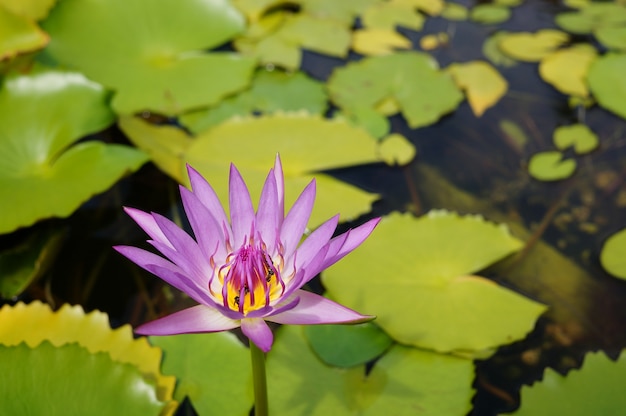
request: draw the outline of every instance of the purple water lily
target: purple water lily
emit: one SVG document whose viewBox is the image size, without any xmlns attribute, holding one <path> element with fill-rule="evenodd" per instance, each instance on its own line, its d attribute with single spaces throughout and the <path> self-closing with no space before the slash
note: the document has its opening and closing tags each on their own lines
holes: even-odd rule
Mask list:
<svg viewBox="0 0 626 416">
<path fill-rule="evenodd" d="M 151 238 L 148 242 L 166 258 L 132 246 L 116 246 L 116 250 L 140 266 L 187 294 L 200 304 L 139 326 L 135 332 L 145 335 L 171 335 L 175 334 L 224 331 L 241 326 L 243 333 L 263 351 L 269 351 L 273 342 L 272 332 L 265 321 L 283 324 L 310 324 L 355 323 L 372 319 L 316 294 L 300 288 L 321 271 L 335 263 L 362 243 L 378 223 L 377 218 L 332 239 L 339 216 L 333 217 L 321 225 L 300 243 L 313 207 L 316 191 L 314 179 L 303 191 L 285 218 L 284 211 L 284 179 L 279 156 L 265 181 L 256 214 L 247 187 L 235 166 L 231 164 L 229 186 L 230 223 L 212 187 L 198 172 L 187 166 L 192 190 L 180 186 L 183 205 L 194 235 L 195 239 L 166 218 L 156 213 L 147 213 L 131 208 L 124 209 Z"/>
</svg>

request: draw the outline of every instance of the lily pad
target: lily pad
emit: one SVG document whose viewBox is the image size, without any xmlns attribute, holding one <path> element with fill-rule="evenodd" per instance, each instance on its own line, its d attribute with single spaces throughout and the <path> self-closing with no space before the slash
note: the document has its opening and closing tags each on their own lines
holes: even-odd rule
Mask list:
<svg viewBox="0 0 626 416">
<path fill-rule="evenodd" d="M 568 126 L 562 126 L 554 130 L 553 140 L 556 147 L 560 150 L 564 150 L 571 146 L 574 146 L 574 151 L 578 154 L 585 154 L 590 152 L 598 147 L 599 143 L 597 135 L 584 124 L 575 124 Z"/>
<path fill-rule="evenodd" d="M 248 415 L 253 403 L 251 384 L 251 369 L 248 349 L 231 332 L 150 337 L 151 343 L 163 349 L 165 358 L 162 367 L 164 372 L 175 375 L 178 380 L 174 397 L 181 402 L 186 396 L 190 398 L 196 411 L 201 415 Z"/>
<path fill-rule="evenodd" d="M 611 274 L 622 279 L 626 279 L 626 228 L 610 236 L 605 242 L 600 255 L 600 261 L 605 270 Z"/>
<path fill-rule="evenodd" d="M 76 343 L 93 354 L 105 352 L 116 362 L 131 364 L 139 370 L 147 379 L 155 381 L 159 399 L 165 401 L 171 400 L 176 380 L 171 376 L 164 376 L 160 370 L 162 353 L 160 348 L 150 346 L 145 338 L 134 339 L 130 326 L 126 325 L 114 330 L 110 328 L 108 316 L 104 313 L 95 310 L 86 315 L 81 306 L 64 305 L 54 313 L 49 306 L 38 301 L 27 304 L 20 302 L 13 307 L 6 305 L 0 309 L 0 345 L 15 346 L 24 343 L 32 349 L 44 342 L 48 342 L 57 347 Z"/>
<path fill-rule="evenodd" d="M 236 115 L 244 116 L 253 113 L 269 113 L 305 110 L 312 114 L 322 114 L 327 106 L 327 98 L 323 84 L 299 72 L 288 74 L 277 70 L 269 71 L 263 69 L 258 71 L 253 80 L 251 88 L 231 98 L 225 99 L 216 106 L 206 110 L 189 113 L 178 118 L 192 133 L 198 133 L 211 127 Z"/>
<path fill-rule="evenodd" d="M 549 368 L 545 372 L 542 381 L 529 386 L 523 386 L 521 392 L 521 407 L 514 414 L 518 416 L 550 416 L 559 414 L 571 416 L 606 415 L 620 415 L 626 407 L 626 398 L 623 394 L 623 386 L 626 381 L 626 358 L 623 351 L 617 362 L 613 362 L 600 352 L 587 354 L 582 369 L 573 370 L 564 376 Z"/>
<path fill-rule="evenodd" d="M 458 87 L 465 91 L 470 105 L 474 114 L 479 117 L 489 108 L 496 104 L 506 92 L 508 88 L 508 83 L 497 70 L 487 63 L 483 61 L 473 61 L 464 63 L 457 63 L 450 65 L 446 70 L 450 72 Z"/>
<path fill-rule="evenodd" d="M 299 114 L 277 114 L 268 116 L 231 119 L 201 134 L 191 141 L 187 149 L 177 152 L 186 136 L 181 130 L 168 126 L 154 126 L 138 119 L 127 118 L 120 126 L 134 143 L 149 150 L 153 143 L 159 147 L 159 159 L 155 159 L 161 168 L 182 183 L 186 182 L 185 163 L 191 164 L 207 178 L 223 201 L 228 201 L 228 179 L 229 165 L 232 161 L 239 168 L 249 187 L 254 202 L 258 201 L 268 166 L 279 152 L 281 156 L 285 175 L 286 206 L 292 203 L 314 176 L 317 181 L 317 198 L 310 225 L 317 225 L 339 212 L 345 218 L 353 218 L 368 211 L 376 196 L 325 175 L 314 172 L 379 161 L 376 151 L 376 141 L 363 130 L 355 127 L 344 120 L 329 120 L 317 115 Z M 172 148 L 168 150 L 168 136 L 174 139 Z"/>
<path fill-rule="evenodd" d="M 470 360 L 394 345 L 376 363 L 371 371 L 366 375 L 364 365 L 346 369 L 339 369 L 327 366 L 312 353 L 305 340 L 302 326 L 284 326 L 277 332 L 275 345 L 268 355 L 267 364 L 269 404 L 273 413 L 288 416 L 356 415 L 371 416 L 387 414 L 391 411 L 396 416 L 415 415 L 416 409 L 426 415 L 458 415 L 467 414 L 471 407 L 470 403 L 473 392 L 471 382 L 474 377 L 473 365 Z"/>
<path fill-rule="evenodd" d="M 304 332 L 310 346 L 320 359 L 329 365 L 340 367 L 351 367 L 364 364 L 380 355 L 393 344 L 393 340 L 374 324 L 369 322 L 364 324 L 352 325 L 310 325 L 304 327 Z"/>
<path fill-rule="evenodd" d="M 422 50 L 429 51 L 440 47 L 449 44 L 449 35 L 445 32 L 440 32 L 438 33 L 428 34 L 421 37 L 420 40 L 420 47 Z"/>
<path fill-rule="evenodd" d="M 3 214 L 0 218 L 0 233 L 7 233 L 45 218 L 68 216 L 90 197 L 107 189 L 126 173 L 138 169 L 146 160 L 146 156 L 141 152 L 129 147 L 118 145 L 109 145 L 96 141 L 87 141 L 74 145 L 82 136 L 99 131 L 110 124 L 114 117 L 107 104 L 107 93 L 101 86 L 76 73 L 55 71 L 42 71 L 33 75 L 7 77 L 0 92 L 0 152 L 3 156 L 0 160 L 0 201 L 12 201 L 3 207 Z"/>
<path fill-rule="evenodd" d="M 139 370 L 132 365 L 114 361 L 107 353 L 92 353 L 77 344 L 68 344 L 57 348 L 47 341 L 34 348 L 21 344 L 9 347 L 0 344 L 0 359 L 4 365 L 0 381 L 0 396 L 6 398 L 0 402 L 0 413 L 7 415 L 47 415 L 52 416 L 74 414 L 118 415 L 122 414 L 147 415 L 173 414 L 173 408 L 165 412 L 166 403 L 160 401 L 157 397 L 154 385 L 144 378 Z"/>
<path fill-rule="evenodd" d="M 117 91 L 111 103 L 117 113 L 127 114 L 145 110 L 171 115 L 176 115 L 193 108 L 215 104 L 226 96 L 247 87 L 256 61 L 225 52 L 207 53 L 201 51 L 221 45 L 243 30 L 245 20 L 227 0 L 203 1 L 187 0 L 153 3 L 148 8 L 143 0 L 113 0 L 103 3 L 98 0 L 63 0 L 42 24 L 53 39 L 46 51 L 47 56 L 61 63 L 78 69 L 89 77 Z"/>
<path fill-rule="evenodd" d="M 55 4 L 57 0 L 22 0 L 18 1 L 12 0 L 0 0 L 0 7 L 4 7 L 8 10 L 17 15 L 25 17 L 37 21 L 44 19 L 48 14 L 50 10 Z"/>
<path fill-rule="evenodd" d="M 412 45 L 410 40 L 393 30 L 385 29 L 364 29 L 362 30 L 357 30 L 353 32 L 352 49 L 359 54 L 372 56 L 381 55 L 386 55 L 391 53 L 396 49 L 410 49 Z"/>
<path fill-rule="evenodd" d="M 593 46 L 586 44 L 580 44 L 556 51 L 544 57 L 541 61 L 539 67 L 539 73 L 544 80 L 554 86 L 556 89 L 565 94 L 581 97 L 588 97 L 589 92 L 586 80 L 587 74 L 591 65 L 597 56 L 596 50 Z"/>
<path fill-rule="evenodd" d="M 429 54 L 418 52 L 403 52 L 386 56 L 370 57 L 335 70 L 328 81 L 328 87 L 331 98 L 347 115 L 354 118 L 357 124 L 367 126 L 370 122 L 363 116 L 385 118 L 372 112 L 380 102 L 392 98 L 397 102 L 401 111 L 411 128 L 422 127 L 436 122 L 445 114 L 454 110 L 464 98 L 448 74 L 439 70 L 436 62 Z"/>
<path fill-rule="evenodd" d="M 577 164 L 575 160 L 571 159 L 563 159 L 563 154 L 558 151 L 545 151 L 534 154 L 529 161 L 528 168 L 529 174 L 536 179 L 544 181 L 548 181 L 561 180 L 570 177 L 575 171 Z"/>
<path fill-rule="evenodd" d="M 566 33 L 553 29 L 544 29 L 533 33 L 527 32 L 509 33 L 501 37 L 498 45 L 501 50 L 508 55 L 518 60 L 530 62 L 537 62 L 568 41 L 569 37 Z"/>
<path fill-rule="evenodd" d="M 322 274 L 322 281 L 332 298 L 353 309 L 377 316 L 376 323 L 398 342 L 446 352 L 453 351 L 472 355 L 481 354 L 500 345 L 522 338 L 533 328 L 536 319 L 544 311 L 545 307 L 483 278 L 472 274 L 520 249 L 523 243 L 510 235 L 504 226 L 490 223 L 477 216 L 461 216 L 443 211 L 433 211 L 419 219 L 407 214 L 393 214 L 383 219 L 372 236 L 348 257 Z M 458 328 L 472 328 L 472 331 L 459 331 Z"/>
<path fill-rule="evenodd" d="M 48 43 L 49 39 L 48 35 L 37 26 L 33 21 L 26 17 L 18 15 L 4 7 L 1 3 L 0 6 L 0 60 L 11 58 L 21 53 L 31 52 L 43 48 Z"/>
<path fill-rule="evenodd" d="M 485 57 L 494 64 L 499 66 L 506 67 L 511 67 L 517 64 L 516 60 L 511 58 L 500 50 L 499 45 L 500 41 L 507 36 L 511 32 L 503 31 L 499 31 L 488 37 L 483 43 L 482 52 Z"/>
<path fill-rule="evenodd" d="M 394 133 L 384 138 L 379 145 L 378 151 L 381 159 L 390 166 L 397 165 L 406 165 L 414 159 L 416 154 L 416 149 L 404 136 Z"/>
<path fill-rule="evenodd" d="M 389 2 L 381 3 L 379 2 L 372 5 L 363 12 L 361 19 L 364 27 L 372 29 L 380 29 L 393 30 L 398 26 L 405 27 L 417 31 L 422 30 L 425 21 L 425 17 L 415 10 L 413 6 L 407 3 Z"/>
<path fill-rule="evenodd" d="M 436 16 L 440 15 L 444 8 L 445 4 L 443 0 L 394 0 L 393 2 L 397 4 L 407 4 L 427 14 L 432 16 Z"/>
<path fill-rule="evenodd" d="M 441 14 L 442 17 L 448 20 L 463 21 L 468 19 L 469 13 L 468 8 L 460 4 L 451 2 L 446 2 L 445 6 Z"/>
<path fill-rule="evenodd" d="M 598 29 L 594 32 L 596 37 L 600 43 L 607 47 L 611 49 L 615 49 L 626 53 L 626 26 L 621 26 L 619 27 L 603 27 Z"/>
<path fill-rule="evenodd" d="M 591 66 L 588 73 L 588 80 L 591 91 L 601 106 L 626 119 L 626 78 L 623 73 L 626 67 L 626 53 L 609 53 L 596 59 Z"/>
<path fill-rule="evenodd" d="M 577 34 L 588 34 L 599 28 L 615 26 L 616 27 L 626 23 L 626 8 L 616 3 L 604 2 L 591 2 L 577 11 L 560 13 L 555 18 L 556 24 L 569 32 Z"/>
<path fill-rule="evenodd" d="M 503 5 L 493 4 L 480 4 L 471 9 L 469 16 L 470 19 L 476 22 L 489 25 L 490 24 L 498 24 L 507 21 L 511 15 L 511 10 Z"/>
</svg>

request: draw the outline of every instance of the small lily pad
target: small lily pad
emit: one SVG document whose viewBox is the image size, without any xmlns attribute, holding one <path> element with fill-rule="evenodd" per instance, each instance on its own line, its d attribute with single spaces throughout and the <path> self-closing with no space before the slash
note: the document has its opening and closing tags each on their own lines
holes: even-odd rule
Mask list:
<svg viewBox="0 0 626 416">
<path fill-rule="evenodd" d="M 575 124 L 568 126 L 562 126 L 554 130 L 553 140 L 556 147 L 560 150 L 564 150 L 571 146 L 574 146 L 574 151 L 578 154 L 585 154 L 590 152 L 598 147 L 599 143 L 597 135 L 584 124 Z"/>
<path fill-rule="evenodd" d="M 570 177 L 575 171 L 577 164 L 575 160 L 571 159 L 563 159 L 563 154 L 558 151 L 547 151 L 534 154 L 531 158 L 528 166 L 529 174 L 536 179 L 544 181 L 548 181 L 561 180 Z"/>
<path fill-rule="evenodd" d="M 498 24 L 507 21 L 511 15 L 511 10 L 503 5 L 493 4 L 480 4 L 471 9 L 469 17 L 473 21 L 484 24 Z"/>
<path fill-rule="evenodd" d="M 7 415 L 36 415 L 59 416 L 71 414 L 118 415 L 123 414 L 159 416 L 167 404 L 158 400 L 155 386 L 143 377 L 140 371 L 132 365 L 113 361 L 107 353 L 91 353 L 77 344 L 69 344 L 57 347 L 46 341 L 33 349 L 23 344 L 8 347 L 0 344 L 0 359 L 4 365 L 0 379 L 0 396 L 6 399 L 0 402 L 0 413 Z M 173 414 L 171 407 L 166 414 Z"/>
<path fill-rule="evenodd" d="M 417 31 L 422 30 L 425 21 L 425 17 L 415 10 L 411 4 L 398 2 L 386 2 L 384 3 L 375 3 L 364 11 L 361 17 L 364 27 L 372 29 L 380 29 L 393 30 L 398 26 L 405 27 Z"/>
<path fill-rule="evenodd" d="M 544 80 L 552 85 L 562 93 L 582 97 L 588 97 L 589 91 L 586 79 L 590 67 L 597 56 L 597 52 L 595 48 L 588 44 L 578 44 L 564 49 L 558 50 L 544 57 L 541 61 L 539 67 L 539 73 Z"/>
<path fill-rule="evenodd" d="M 363 55 L 384 55 L 392 53 L 396 49 L 410 49 L 412 45 L 410 40 L 393 30 L 385 29 L 365 29 L 361 30 L 357 30 L 353 32 L 352 49 L 356 52 Z"/>
<path fill-rule="evenodd" d="M 626 279 L 626 229 L 624 229 L 610 236 L 605 242 L 600 255 L 600 261 L 605 270 L 611 274 L 622 279 Z"/>
<path fill-rule="evenodd" d="M 599 28 L 608 27 L 618 27 L 626 22 L 626 7 L 615 3 L 607 2 L 591 2 L 577 11 L 560 13 L 554 18 L 557 25 L 571 33 L 580 34 L 588 34 Z"/>
<path fill-rule="evenodd" d="M 499 66 L 506 67 L 511 67 L 517 64 L 516 60 L 503 53 L 499 46 L 500 41 L 507 36 L 511 32 L 503 31 L 499 31 L 488 37 L 483 43 L 482 52 L 486 58 L 494 64 Z"/>
<path fill-rule="evenodd" d="M 544 29 L 533 33 L 527 32 L 509 33 L 501 37 L 498 45 L 501 50 L 508 55 L 518 60 L 530 62 L 537 62 L 568 41 L 569 37 L 566 33 L 553 29 Z"/>
<path fill-rule="evenodd" d="M 384 138 L 380 143 L 378 150 L 381 159 L 390 166 L 397 165 L 406 165 L 414 159 L 416 154 L 416 149 L 404 136 L 394 133 Z"/>
<path fill-rule="evenodd" d="M 601 106 L 626 119 L 626 78 L 623 73 L 626 67 L 626 53 L 609 53 L 596 59 L 592 64 L 588 73 L 588 80 L 591 91 Z"/>
<path fill-rule="evenodd" d="M 441 14 L 442 17 L 448 20 L 462 21 L 468 19 L 469 13 L 468 8 L 460 4 L 451 2 L 446 2 L 445 6 Z"/>
<path fill-rule="evenodd" d="M 473 61 L 469 62 L 451 64 L 447 69 L 452 75 L 458 87 L 465 91 L 471 108 L 474 114 L 478 117 L 482 116 L 485 111 L 497 103 L 506 92 L 508 88 L 508 83 L 500 73 L 488 63 L 483 61 Z"/>
</svg>

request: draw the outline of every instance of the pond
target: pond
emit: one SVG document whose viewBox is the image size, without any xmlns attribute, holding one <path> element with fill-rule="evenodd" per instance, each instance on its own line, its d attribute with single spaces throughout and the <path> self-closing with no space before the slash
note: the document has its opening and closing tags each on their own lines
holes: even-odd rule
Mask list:
<svg viewBox="0 0 626 416">
<path fill-rule="evenodd" d="M 350 254 L 308 282 L 304 288 L 377 319 L 355 325 L 281 326 L 267 316 L 275 338 L 267 357 L 269 403 L 272 414 L 437 414 L 442 415 L 555 414 L 619 414 L 625 404 L 617 388 L 626 377 L 623 349 L 626 345 L 626 262 L 626 185 L 626 2 L 523 1 L 457 2 L 410 0 L 325 2 L 320 0 L 180 2 L 174 6 L 134 1 L 67 1 L 17 9 L 0 3 L 0 20 L 13 28 L 1 41 L 0 162 L 0 355 L 17 366 L 0 384 L 2 394 L 13 394 L 11 388 L 33 390 L 23 403 L 57 397 L 51 383 L 103 401 L 102 414 L 117 414 L 116 402 L 138 414 L 254 414 L 246 330 L 205 334 L 138 337 L 130 329 L 198 303 L 121 255 L 111 247 L 124 245 L 156 250 L 123 207 L 161 214 L 200 240 L 199 230 L 181 198 L 179 183 L 189 187 L 187 163 L 207 179 L 227 208 L 230 163 L 240 170 L 256 206 L 267 174 L 279 153 L 284 174 L 286 212 L 314 177 L 318 194 L 305 236 L 337 213 L 341 214 L 335 237 L 381 216 L 371 236 Z M 39 361 L 53 382 L 27 384 Z M 270 254 L 262 273 L 283 272 L 277 257 Z M 89 383 L 104 380 L 101 395 L 89 390 Z M 134 381 L 144 386 L 141 394 L 128 393 Z M 9 403 L 2 413 L 27 409 Z M 66 368 L 85 370 L 66 375 Z"/>
</svg>

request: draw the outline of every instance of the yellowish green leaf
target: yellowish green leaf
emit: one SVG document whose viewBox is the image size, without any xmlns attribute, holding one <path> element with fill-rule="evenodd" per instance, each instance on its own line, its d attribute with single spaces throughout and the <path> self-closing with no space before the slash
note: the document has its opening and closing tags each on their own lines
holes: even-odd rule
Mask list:
<svg viewBox="0 0 626 416">
<path fill-rule="evenodd" d="M 523 2 L 523 0 L 494 0 L 494 4 L 495 4 L 508 7 L 515 7 L 521 5 Z"/>
<path fill-rule="evenodd" d="M 458 87 L 464 90 L 467 96 L 470 105 L 474 114 L 479 117 L 489 108 L 496 104 L 506 92 L 508 88 L 508 83 L 496 69 L 486 62 L 482 61 L 473 61 L 464 63 L 456 63 L 451 65 L 446 69 L 450 72 Z"/>
<path fill-rule="evenodd" d="M 0 7 L 4 6 L 8 10 L 17 15 L 29 18 L 35 21 L 43 20 L 48 14 L 51 8 L 53 7 L 57 0 L 0 0 Z"/>
<path fill-rule="evenodd" d="M 615 2 L 591 2 L 577 11 L 560 13 L 556 16 L 555 21 L 557 25 L 571 33 L 580 34 L 588 34 L 593 32 L 598 29 L 606 27 L 618 27 L 626 23 L 626 7 Z"/>
<path fill-rule="evenodd" d="M 575 160 L 571 159 L 563 159 L 563 154 L 558 151 L 547 151 L 534 154 L 529 161 L 528 168 L 529 174 L 536 179 L 544 181 L 551 181 L 564 179 L 570 177 L 575 171 L 577 164 Z"/>
<path fill-rule="evenodd" d="M 553 52 L 545 56 L 541 61 L 539 67 L 539 73 L 544 80 L 552 85 L 562 93 L 582 97 L 588 97 L 589 92 L 586 80 L 587 74 L 592 63 L 596 59 L 597 55 L 596 49 L 592 46 L 588 44 L 579 44 Z"/>
<path fill-rule="evenodd" d="M 596 59 L 592 64 L 589 70 L 587 79 L 592 93 L 600 105 L 605 108 L 623 118 L 626 118 L 626 76 L 624 76 L 626 65 L 626 53 L 618 53 L 610 52 Z"/>
<path fill-rule="evenodd" d="M 597 29 L 594 33 L 599 42 L 610 49 L 613 49 L 621 51 L 626 52 L 626 26 L 612 27 L 602 27 Z"/>
<path fill-rule="evenodd" d="M 600 260 L 602 265 L 607 272 L 619 278 L 626 280 L 626 229 L 623 229 L 618 232 L 610 236 L 604 243 L 600 256 Z"/>
<path fill-rule="evenodd" d="M 421 31 L 426 17 L 415 11 L 414 7 L 409 4 L 393 2 L 385 2 L 383 3 L 375 3 L 365 10 L 361 17 L 364 27 L 372 29 L 382 29 L 393 30 L 398 26 L 405 27 L 417 31 Z"/>
<path fill-rule="evenodd" d="M 468 8 L 460 4 L 451 2 L 446 2 L 441 14 L 442 17 L 448 20 L 452 20 L 459 21 L 467 20 L 469 13 Z"/>
<path fill-rule="evenodd" d="M 28 17 L 20 16 L 9 10 L 0 3 L 0 60 L 11 58 L 19 54 L 34 51 L 43 48 L 48 43 L 49 39 L 48 35 L 43 31 Z"/>
<path fill-rule="evenodd" d="M 508 56 L 501 51 L 499 45 L 500 41 L 511 32 L 503 31 L 499 31 L 488 37 L 483 43 L 482 52 L 486 58 L 496 65 L 506 67 L 511 67 L 517 64 L 517 61 Z"/>
<path fill-rule="evenodd" d="M 449 41 L 449 35 L 445 32 L 438 32 L 440 33 L 424 35 L 420 40 L 420 48 L 427 51 L 435 49 L 443 45 L 447 45 Z"/>
<path fill-rule="evenodd" d="M 480 4 L 471 9 L 469 18 L 476 22 L 484 24 L 498 24 L 507 21 L 511 15 L 510 9 L 504 6 L 496 4 Z"/>
<path fill-rule="evenodd" d="M 392 53 L 396 49 L 411 49 L 411 41 L 393 30 L 383 29 L 364 29 L 362 30 L 357 30 L 353 32 L 352 47 L 354 51 L 363 55 L 384 55 Z"/>
<path fill-rule="evenodd" d="M 444 0 L 391 0 L 392 3 L 407 5 L 409 5 L 429 15 L 434 16 L 438 16 L 443 11 L 444 5 Z"/>
<path fill-rule="evenodd" d="M 537 62 L 565 43 L 569 40 L 569 36 L 565 33 L 561 31 L 552 29 L 545 29 L 532 33 L 528 32 L 510 33 L 502 36 L 498 44 L 499 48 L 508 55 L 518 60 L 530 62 Z"/>
<path fill-rule="evenodd" d="M 378 150 L 381 159 L 389 165 L 405 165 L 412 161 L 416 154 L 416 149 L 404 136 L 395 133 L 386 137 L 380 142 Z"/>
<path fill-rule="evenodd" d="M 343 0 L 339 1 L 335 0 L 293 0 L 290 2 L 299 4 L 303 12 L 317 18 L 333 20 L 339 22 L 347 27 L 351 27 L 356 16 L 362 15 L 365 10 L 370 6 L 381 1 L 379 0 Z"/>
<path fill-rule="evenodd" d="M 572 146 L 577 154 L 585 154 L 590 152 L 597 148 L 599 144 L 599 140 L 596 134 L 584 124 L 576 124 L 568 126 L 562 126 L 554 130 L 553 141 L 558 150 L 564 150 Z"/>
</svg>

